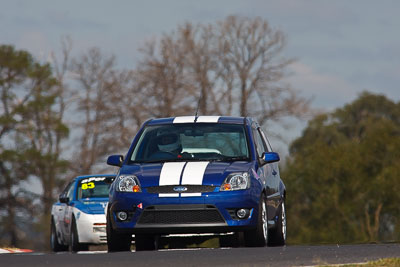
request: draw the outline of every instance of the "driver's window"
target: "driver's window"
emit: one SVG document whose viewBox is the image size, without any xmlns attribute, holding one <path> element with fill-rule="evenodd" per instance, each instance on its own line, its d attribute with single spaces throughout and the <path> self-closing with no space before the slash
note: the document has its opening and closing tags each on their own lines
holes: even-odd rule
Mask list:
<svg viewBox="0 0 400 267">
<path fill-rule="evenodd" d="M 268 139 L 265 134 L 261 129 L 260 127 L 259 130 L 259 131 L 261 135 L 263 140 L 264 140 L 264 144 L 266 148 L 265 152 L 271 152 L 273 151 Z"/>
<path fill-rule="evenodd" d="M 69 182 L 64 188 L 61 194 L 59 195 L 62 197 L 66 197 L 69 189 L 70 189 L 70 187 L 72 183 L 73 182 Z"/>
<path fill-rule="evenodd" d="M 69 186 L 66 197 L 68 197 L 70 202 L 71 201 L 73 200 L 74 185 L 73 187 L 74 183 L 71 183 Z"/>
<path fill-rule="evenodd" d="M 258 157 L 262 157 L 262 154 L 267 151 L 267 150 L 264 143 L 262 138 L 258 130 L 254 130 L 256 131 L 253 131 L 255 139 L 256 144 L 256 148 L 258 156 Z"/>
</svg>

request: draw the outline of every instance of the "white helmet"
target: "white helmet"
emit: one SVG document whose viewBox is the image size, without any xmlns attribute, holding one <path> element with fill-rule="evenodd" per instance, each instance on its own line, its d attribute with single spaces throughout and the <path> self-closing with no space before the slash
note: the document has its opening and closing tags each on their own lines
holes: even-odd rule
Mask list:
<svg viewBox="0 0 400 267">
<path fill-rule="evenodd" d="M 158 133 L 157 134 L 157 144 L 160 151 L 169 152 L 171 152 L 179 149 L 181 145 L 180 140 L 180 139 L 177 133 L 176 133 L 170 129 L 164 129 L 159 129 Z"/>
</svg>

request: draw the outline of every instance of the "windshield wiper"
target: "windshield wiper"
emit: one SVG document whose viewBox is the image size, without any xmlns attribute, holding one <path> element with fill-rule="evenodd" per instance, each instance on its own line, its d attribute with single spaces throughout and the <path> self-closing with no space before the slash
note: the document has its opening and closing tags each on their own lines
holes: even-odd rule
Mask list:
<svg viewBox="0 0 400 267">
<path fill-rule="evenodd" d="M 220 158 L 204 159 L 203 159 L 204 161 L 217 162 L 226 162 L 243 161 L 250 161 L 249 157 L 245 156 L 240 156 L 234 157 L 224 156 Z"/>
<path fill-rule="evenodd" d="M 237 161 L 248 161 L 250 160 L 249 157 L 245 156 L 240 156 L 232 157 L 224 156 L 224 158 L 218 159 L 215 161 L 224 161 L 222 162 L 226 161 L 230 162 Z"/>
<path fill-rule="evenodd" d="M 132 163 L 139 163 L 137 164 L 146 163 L 156 163 L 175 162 L 181 162 L 200 161 L 220 162 L 224 162 L 243 161 L 250 161 L 249 157 L 243 156 L 232 157 L 226 156 L 221 157 L 223 158 L 187 158 L 167 159 L 148 160 L 140 161 L 132 161 Z"/>
</svg>

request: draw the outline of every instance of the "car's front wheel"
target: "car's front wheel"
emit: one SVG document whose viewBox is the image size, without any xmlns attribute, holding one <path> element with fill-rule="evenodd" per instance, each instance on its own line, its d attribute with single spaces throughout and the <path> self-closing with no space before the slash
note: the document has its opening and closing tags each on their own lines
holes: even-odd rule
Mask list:
<svg viewBox="0 0 400 267">
<path fill-rule="evenodd" d="M 219 236 L 219 243 L 220 247 L 239 247 L 243 246 L 244 242 L 243 232 L 235 232 L 234 234 L 230 235 L 223 235 Z"/>
<path fill-rule="evenodd" d="M 256 229 L 244 232 L 244 234 L 245 242 L 246 246 L 255 247 L 264 247 L 268 242 L 268 227 L 267 208 L 266 201 L 264 193 L 260 198 L 259 203 L 258 216 L 258 220 Z"/>
<path fill-rule="evenodd" d="M 157 241 L 154 235 L 148 234 L 137 234 L 136 233 L 135 238 L 136 251 L 145 251 L 154 250 L 158 248 L 156 240 Z"/>
<path fill-rule="evenodd" d="M 112 229 L 111 220 L 108 214 L 107 218 L 106 230 L 107 234 L 107 242 L 108 252 L 130 251 L 131 247 L 131 239 L 132 235 L 126 234 L 117 233 L 116 231 Z M 110 212 L 111 211 L 107 212 L 109 214 L 110 213 Z"/>
<path fill-rule="evenodd" d="M 51 220 L 51 227 L 50 240 L 51 250 L 54 252 L 66 251 L 68 248 L 68 246 L 60 244 L 58 240 L 57 234 L 56 231 L 56 227 L 53 218 Z"/>
<path fill-rule="evenodd" d="M 86 244 L 79 243 L 79 237 L 75 219 L 73 216 L 72 221 L 70 236 L 70 251 L 74 252 L 83 251 L 87 251 L 88 249 L 88 245 Z"/>
<path fill-rule="evenodd" d="M 270 238 L 269 239 L 268 245 L 271 246 L 284 246 L 286 242 L 286 212 L 285 203 L 286 202 L 282 201 L 279 211 L 277 224 L 275 229 L 271 229 L 269 233 Z"/>
</svg>

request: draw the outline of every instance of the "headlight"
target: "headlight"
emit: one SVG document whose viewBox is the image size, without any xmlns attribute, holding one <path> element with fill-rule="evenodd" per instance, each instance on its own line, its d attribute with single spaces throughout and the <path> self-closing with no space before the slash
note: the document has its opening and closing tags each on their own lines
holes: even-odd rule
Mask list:
<svg viewBox="0 0 400 267">
<path fill-rule="evenodd" d="M 139 181 L 137 177 L 133 175 L 120 175 L 118 179 L 119 179 L 118 184 L 117 191 L 124 192 L 141 192 L 140 184 Z"/>
<path fill-rule="evenodd" d="M 246 189 L 250 187 L 250 177 L 248 172 L 244 172 L 242 173 L 233 173 L 229 175 L 228 176 L 223 183 L 220 188 L 220 191 L 226 191 L 241 190 Z"/>
</svg>

